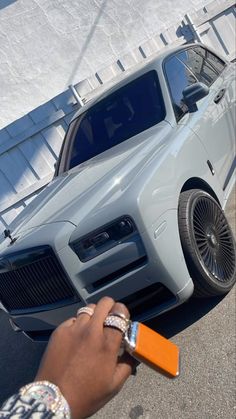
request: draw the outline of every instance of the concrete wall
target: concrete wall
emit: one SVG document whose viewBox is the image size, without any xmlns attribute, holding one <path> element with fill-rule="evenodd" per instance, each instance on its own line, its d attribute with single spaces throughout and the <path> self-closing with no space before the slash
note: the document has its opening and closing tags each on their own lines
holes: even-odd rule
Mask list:
<svg viewBox="0 0 236 419">
<path fill-rule="evenodd" d="M 0 129 L 65 90 L 70 83 L 76 83 L 114 61 L 117 57 L 149 39 L 155 34 L 166 30 L 176 22 L 180 22 L 186 12 L 192 12 L 209 3 L 209 0 L 132 0 L 0 0 Z"/>
<path fill-rule="evenodd" d="M 65 132 L 69 122 L 75 111 L 80 107 L 81 101 L 85 102 L 98 93 L 99 89 L 109 82 L 114 83 L 114 78 L 134 65 L 160 50 L 169 44 L 181 44 L 187 41 L 199 40 L 213 47 L 230 59 L 235 59 L 235 4 L 233 0 L 215 0 L 204 7 L 192 12 L 178 20 L 171 26 L 161 32 L 156 31 L 133 48 L 129 47 L 129 52 L 123 50 L 108 65 L 104 62 L 102 66 L 94 69 L 84 80 L 74 84 L 75 96 L 72 90 L 67 88 L 62 92 L 52 98 L 42 105 L 38 106 L 20 118 L 9 124 L 4 128 L 0 130 L 0 243 L 3 239 L 2 232 L 26 206 L 52 178 L 54 170 L 54 164 L 58 157 Z M 28 97 L 23 86 L 25 82 L 23 78 L 18 89 L 22 88 L 22 103 L 28 105 Z M 0 13 L 3 4 L 13 4 L 14 0 L 0 0 Z M 8 116 L 5 108 L 1 107 L 0 114 Z M 38 100 L 33 91 L 31 95 L 33 99 Z M 79 103 L 77 102 L 78 94 L 80 94 Z M 14 104 L 9 100 L 9 107 Z M 6 88 L 5 94 L 9 93 Z"/>
</svg>

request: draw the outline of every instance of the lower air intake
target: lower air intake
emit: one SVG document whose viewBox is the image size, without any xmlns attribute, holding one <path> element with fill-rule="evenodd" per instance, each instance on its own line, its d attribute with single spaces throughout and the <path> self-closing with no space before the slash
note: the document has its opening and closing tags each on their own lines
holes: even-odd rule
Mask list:
<svg viewBox="0 0 236 419">
<path fill-rule="evenodd" d="M 145 314 L 155 308 L 164 305 L 162 304 L 167 304 L 175 299 L 174 295 L 163 285 L 159 283 L 155 283 L 147 287 L 136 292 L 130 296 L 124 298 L 120 300 L 123 303 L 128 306 L 132 319 L 141 315 L 145 316 Z"/>
</svg>

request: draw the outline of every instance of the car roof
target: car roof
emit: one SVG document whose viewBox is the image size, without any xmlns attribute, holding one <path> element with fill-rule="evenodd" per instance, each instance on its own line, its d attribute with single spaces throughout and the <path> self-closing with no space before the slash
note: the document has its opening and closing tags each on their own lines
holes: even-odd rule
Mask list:
<svg viewBox="0 0 236 419">
<path fill-rule="evenodd" d="M 161 66 L 162 62 L 169 56 L 188 47 L 199 45 L 205 46 L 199 43 L 193 43 L 189 44 L 183 44 L 176 47 L 171 46 L 167 46 L 162 50 L 158 53 L 153 54 L 146 58 L 141 62 L 136 64 L 113 78 L 109 81 L 90 92 L 86 95 L 85 100 L 85 105 L 80 108 L 76 113 L 72 119 L 72 121 L 90 108 L 95 104 L 124 85 L 141 75 L 147 70 L 153 66 L 153 62 L 157 66 Z"/>
</svg>

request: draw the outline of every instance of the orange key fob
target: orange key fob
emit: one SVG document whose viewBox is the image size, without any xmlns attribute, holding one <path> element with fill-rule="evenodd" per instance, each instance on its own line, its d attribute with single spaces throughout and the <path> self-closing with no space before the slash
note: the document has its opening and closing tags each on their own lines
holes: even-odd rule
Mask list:
<svg viewBox="0 0 236 419">
<path fill-rule="evenodd" d="M 137 322 L 131 322 L 129 327 L 125 335 L 125 350 L 131 354 L 135 358 L 161 373 L 171 378 L 177 377 L 179 374 L 179 348 L 175 344 L 141 323 Z"/>
</svg>

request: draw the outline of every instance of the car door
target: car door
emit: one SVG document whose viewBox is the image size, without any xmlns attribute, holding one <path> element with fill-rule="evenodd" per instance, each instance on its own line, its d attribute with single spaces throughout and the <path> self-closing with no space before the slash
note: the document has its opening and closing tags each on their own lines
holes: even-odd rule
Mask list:
<svg viewBox="0 0 236 419">
<path fill-rule="evenodd" d="M 181 51 L 167 60 L 165 64 L 165 68 L 166 76 L 172 98 L 173 105 L 175 109 L 176 116 L 178 123 L 187 124 L 194 131 L 202 143 L 207 153 L 211 165 L 217 174 L 222 188 L 224 188 L 233 161 L 234 139 L 233 123 L 230 115 L 229 104 L 226 98 L 227 89 L 229 88 L 223 76 L 225 64 L 220 58 L 214 66 L 204 56 L 206 50 L 198 45 Z M 205 83 L 209 88 L 209 95 L 197 103 L 198 111 L 188 115 L 188 119 L 182 117 L 189 111 L 184 103 L 182 92 L 185 87 L 198 81 Z"/>
</svg>

